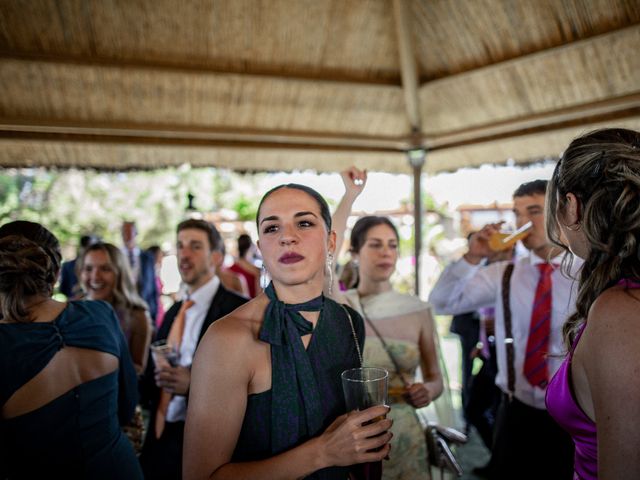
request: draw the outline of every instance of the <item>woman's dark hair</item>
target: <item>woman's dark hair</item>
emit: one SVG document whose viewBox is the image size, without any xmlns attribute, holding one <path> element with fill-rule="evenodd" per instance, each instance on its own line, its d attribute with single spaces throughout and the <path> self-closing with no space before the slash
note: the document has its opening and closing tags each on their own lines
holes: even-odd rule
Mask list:
<svg viewBox="0 0 640 480">
<path fill-rule="evenodd" d="M 557 164 L 548 186 L 546 222 L 547 233 L 553 243 L 567 250 L 567 246 L 561 239 L 561 231 L 558 223 L 564 215 L 567 205 L 566 196 L 569 192 L 575 195 L 579 203 L 578 222 L 573 228 L 581 229 L 588 245 L 589 252 L 580 272 L 576 311 L 566 322 L 563 331 L 567 348 L 571 345 L 579 328 L 587 317 L 590 307 L 599 295 L 622 279 L 640 279 L 640 132 L 624 129 L 604 129 L 591 132 L 573 140 Z M 570 266 L 570 256 L 565 256 L 565 267 Z"/>
<path fill-rule="evenodd" d="M 187 219 L 178 224 L 176 231 L 176 233 L 180 233 L 182 230 L 189 229 L 194 229 L 203 231 L 207 236 L 211 252 L 212 251 L 220 251 L 223 241 L 221 236 L 216 227 L 212 223 L 199 219 Z"/>
<path fill-rule="evenodd" d="M 350 237 L 350 252 L 355 253 L 359 253 L 365 242 L 367 233 L 372 228 L 381 225 L 385 225 L 391 228 L 395 235 L 397 240 L 399 240 L 398 232 L 395 226 L 388 217 L 380 216 L 364 216 L 357 221 L 352 229 Z"/>
<path fill-rule="evenodd" d="M 548 182 L 547 180 L 538 179 L 533 181 L 527 182 L 522 184 L 517 188 L 513 194 L 513 197 L 520 197 L 538 195 L 545 195 L 547 190 Z"/>
<path fill-rule="evenodd" d="M 283 188 L 297 189 L 306 193 L 314 199 L 318 204 L 321 216 L 329 232 L 331 229 L 332 221 L 329 206 L 322 196 L 315 190 L 307 186 L 293 183 L 286 184 L 280 185 L 268 191 L 262 198 L 259 204 L 256 217 L 256 224 L 259 231 L 259 221 L 261 208 L 265 200 L 274 192 Z"/>
<path fill-rule="evenodd" d="M 364 216 L 357 221 L 352 229 L 350 236 L 350 247 L 349 251 L 352 253 L 359 253 L 365 242 L 367 233 L 370 229 L 380 225 L 385 225 L 391 228 L 393 231 L 397 240 L 399 240 L 398 232 L 395 226 L 388 217 L 381 216 Z M 353 273 L 355 277 L 351 281 L 351 288 L 357 288 L 359 284 L 359 268 L 355 267 Z"/>
<path fill-rule="evenodd" d="M 238 251 L 239 257 L 243 258 L 248 250 L 249 250 L 253 242 L 251 238 L 248 234 L 242 234 L 237 238 Z"/>
<path fill-rule="evenodd" d="M 56 237 L 40 224 L 26 221 L 14 221 L 0 227 L 0 305 L 3 318 L 18 322 L 28 323 L 34 319 L 29 316 L 25 302 L 28 297 L 35 295 L 50 296 L 53 292 L 53 287 L 60 269 L 61 261 L 60 245 Z"/>
<path fill-rule="evenodd" d="M 147 250 L 153 257 L 155 261 L 155 257 L 160 253 L 164 253 L 159 245 L 151 245 Z"/>
</svg>

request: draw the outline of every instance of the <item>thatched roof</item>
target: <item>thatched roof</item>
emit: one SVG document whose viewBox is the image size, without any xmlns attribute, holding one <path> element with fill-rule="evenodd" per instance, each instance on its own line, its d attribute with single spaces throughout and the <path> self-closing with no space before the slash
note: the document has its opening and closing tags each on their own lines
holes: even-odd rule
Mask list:
<svg viewBox="0 0 640 480">
<path fill-rule="evenodd" d="M 247 170 L 286 170 L 308 168 L 324 171 L 337 171 L 352 163 L 375 171 L 410 172 L 404 151 L 417 145 L 428 148 L 426 170 L 432 172 L 491 162 L 527 162 L 559 154 L 573 136 L 597 126 L 616 125 L 640 128 L 640 1 L 636 0 L 188 0 L 4 0 L 0 10 L 0 166 L 76 166 L 115 169 L 150 168 L 187 163 Z"/>
</svg>

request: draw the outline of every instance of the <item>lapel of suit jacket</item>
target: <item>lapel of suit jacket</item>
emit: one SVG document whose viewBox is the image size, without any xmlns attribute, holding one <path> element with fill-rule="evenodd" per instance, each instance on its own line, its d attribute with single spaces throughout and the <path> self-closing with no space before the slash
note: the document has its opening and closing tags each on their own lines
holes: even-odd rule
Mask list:
<svg viewBox="0 0 640 480">
<path fill-rule="evenodd" d="M 201 329 L 198 339 L 198 345 L 209 326 L 216 320 L 221 316 L 221 307 L 223 303 L 226 292 L 220 283 L 217 290 L 212 300 Z"/>
<path fill-rule="evenodd" d="M 182 304 L 182 300 L 174 303 L 167 312 L 164 318 L 161 326 L 156 336 L 156 340 L 166 339 L 168 336 L 171 327 Z"/>
</svg>

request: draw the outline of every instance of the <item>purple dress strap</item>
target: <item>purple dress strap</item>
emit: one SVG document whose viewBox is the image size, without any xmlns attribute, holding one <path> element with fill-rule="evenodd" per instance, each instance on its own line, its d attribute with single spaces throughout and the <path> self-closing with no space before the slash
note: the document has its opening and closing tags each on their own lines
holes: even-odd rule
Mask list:
<svg viewBox="0 0 640 480">
<path fill-rule="evenodd" d="M 586 322 L 581 327 L 566 358 L 547 387 L 546 396 L 546 404 L 549 414 L 554 418 L 556 422 L 572 436 L 575 447 L 574 480 L 597 480 L 598 476 L 597 457 L 597 431 L 596 424 L 586 414 L 578 404 L 573 391 L 571 376 L 571 363 L 574 352 L 586 327 Z M 640 288 L 640 282 L 632 279 L 623 279 L 616 283 L 629 288 Z"/>
</svg>

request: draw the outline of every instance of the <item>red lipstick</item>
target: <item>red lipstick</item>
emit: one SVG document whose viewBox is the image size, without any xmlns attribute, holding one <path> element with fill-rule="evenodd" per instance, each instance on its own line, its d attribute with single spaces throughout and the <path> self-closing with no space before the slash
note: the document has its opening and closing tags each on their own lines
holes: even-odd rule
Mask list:
<svg viewBox="0 0 640 480">
<path fill-rule="evenodd" d="M 292 252 L 287 252 L 280 257 L 279 259 L 279 263 L 290 264 L 296 263 L 304 259 L 305 257 L 296 253 Z"/>
</svg>

